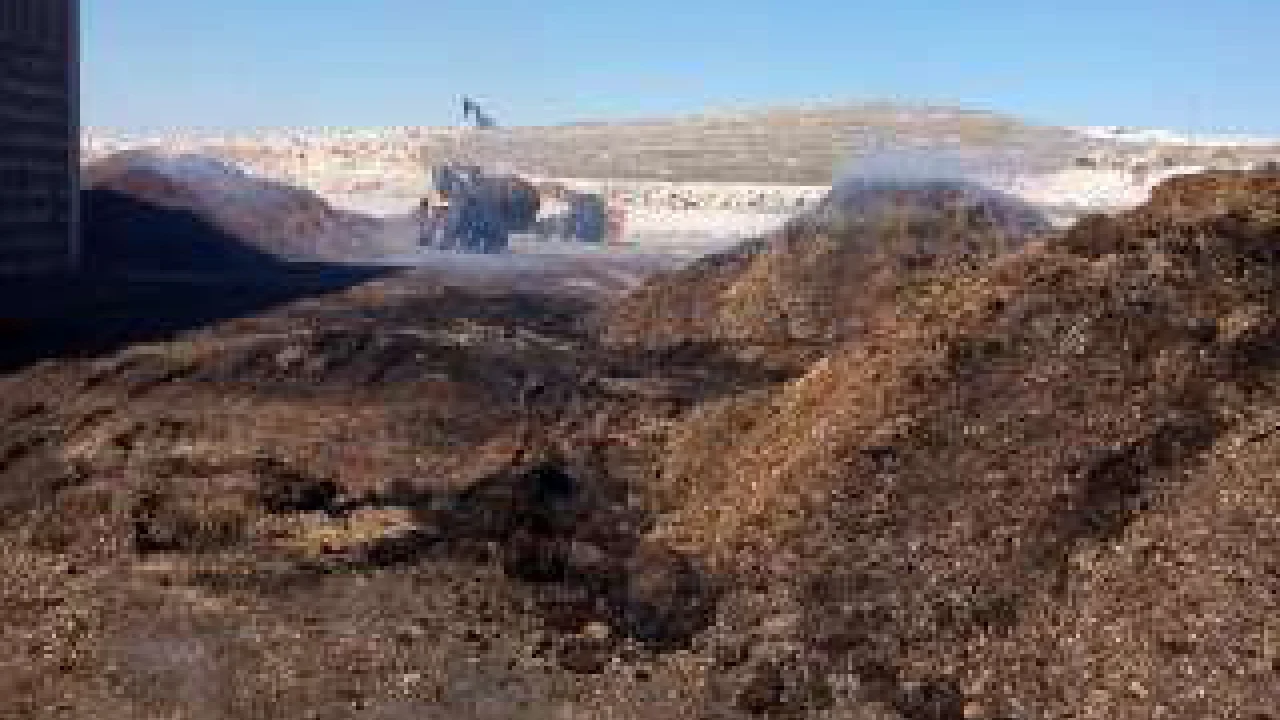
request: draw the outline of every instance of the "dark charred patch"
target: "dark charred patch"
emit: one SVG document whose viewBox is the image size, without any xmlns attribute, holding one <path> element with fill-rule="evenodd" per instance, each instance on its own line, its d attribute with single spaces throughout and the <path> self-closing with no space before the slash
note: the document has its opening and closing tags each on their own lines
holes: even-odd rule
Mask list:
<svg viewBox="0 0 1280 720">
<path fill-rule="evenodd" d="M 540 611 L 549 624 L 569 633 L 596 622 L 611 628 L 609 639 L 575 642 L 566 657 L 573 668 L 596 668 L 596 657 L 628 639 L 659 651 L 683 647 L 713 621 L 716 593 L 712 583 L 690 558 L 642 539 L 649 519 L 622 501 L 626 490 L 604 481 L 587 482 L 562 458 L 553 456 L 498 474 L 452 496 L 439 496 L 397 483 L 393 494 L 376 498 L 379 503 L 392 499 L 416 509 L 419 526 L 412 532 L 374 543 L 360 551 L 360 562 L 372 567 L 385 567 L 439 557 L 488 561 L 489 555 L 476 548 L 493 547 L 507 576 L 538 589 Z"/>
<path fill-rule="evenodd" d="M 282 463 L 270 458 L 259 458 L 254 461 L 252 469 L 257 482 L 259 502 L 267 512 L 279 514 L 299 512 L 335 512 L 339 491 L 338 485 L 332 480 L 310 477 L 293 469 Z"/>
</svg>

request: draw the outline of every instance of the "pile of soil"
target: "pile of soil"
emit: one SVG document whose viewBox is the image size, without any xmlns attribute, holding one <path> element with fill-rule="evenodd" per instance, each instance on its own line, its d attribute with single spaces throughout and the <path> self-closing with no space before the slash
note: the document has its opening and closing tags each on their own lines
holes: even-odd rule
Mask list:
<svg viewBox="0 0 1280 720">
<path fill-rule="evenodd" d="M 118 719 L 145 717 L 258 718 L 873 718 L 887 720 L 1277 717 L 1280 458 L 1280 263 L 1280 176 L 1217 174 L 1170 181 L 1147 206 L 1002 253 L 957 252 L 942 263 L 861 249 L 878 225 L 798 228 L 664 278 L 619 303 L 401 274 L 98 358 L 48 359 L 0 376 L 0 656 L 0 717 Z M 779 330 L 770 315 L 796 293 L 806 300 Z M 681 303 L 713 311 L 692 319 L 667 313 Z M 839 321 L 857 315 L 858 332 L 837 332 Z M 940 237 L 959 228 L 911 224 Z"/>
<path fill-rule="evenodd" d="M 721 620 L 747 634 L 751 625 L 777 627 L 776 654 L 730 640 L 728 653 L 760 657 L 735 691 L 768 714 L 878 703 L 906 718 L 1275 717 L 1279 667 L 1274 644 L 1280 595 L 1277 401 L 1279 320 L 1280 177 L 1219 174 L 1172 181 L 1148 205 L 1122 217 L 1092 219 L 1067 234 L 982 267 L 939 272 L 882 318 L 876 333 L 825 355 L 802 377 L 772 392 L 705 410 L 676 432 L 660 472 L 675 507 L 654 535 L 736 581 L 728 603 L 752 609 Z M 840 677 L 848 675 L 858 689 L 839 700 Z M 761 702 L 753 682 L 772 688 Z"/>
<path fill-rule="evenodd" d="M 338 210 L 311 191 L 249 174 L 232 165 L 202 156 L 165 154 L 137 149 L 111 156 L 84 168 L 87 260 L 108 267 L 187 270 L 214 267 L 239 273 L 274 260 L 348 261 L 367 260 L 397 251 L 385 246 L 379 220 Z"/>
<path fill-rule="evenodd" d="M 1025 201 L 993 189 L 975 180 L 886 179 L 863 177 L 853 177 L 836 184 L 820 203 L 817 212 L 819 216 L 832 217 L 861 218 L 886 215 L 891 217 L 901 215 L 954 215 L 969 223 L 982 222 L 988 229 L 1001 231 L 1014 239 L 1022 239 L 1046 231 L 1049 226 L 1042 212 Z"/>
<path fill-rule="evenodd" d="M 724 343 L 750 348 L 754 358 L 764 354 L 779 362 L 811 361 L 836 344 L 870 333 L 881 310 L 892 307 L 906 276 L 926 277 L 952 265 L 975 265 L 1023 246 L 1028 240 L 1049 230 L 1046 221 L 1031 208 L 972 183 L 941 181 L 849 182 L 835 188 L 815 212 L 800 216 L 771 237 L 750 241 L 725 252 L 701 259 L 680 272 L 655 280 L 604 314 L 599 321 L 605 341 L 616 344 L 669 345 Z"/>
</svg>

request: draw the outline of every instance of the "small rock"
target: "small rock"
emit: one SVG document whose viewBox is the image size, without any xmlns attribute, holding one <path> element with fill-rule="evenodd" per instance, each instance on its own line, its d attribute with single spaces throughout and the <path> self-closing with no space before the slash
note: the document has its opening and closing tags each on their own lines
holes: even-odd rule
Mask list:
<svg viewBox="0 0 1280 720">
<path fill-rule="evenodd" d="M 417 624 L 409 624 L 399 629 L 398 636 L 402 641 L 409 642 L 421 639 L 427 635 L 426 629 Z"/>
<path fill-rule="evenodd" d="M 587 623 L 582 630 L 582 635 L 595 640 L 607 640 L 611 635 L 611 629 L 607 624 L 596 621 Z"/>
<path fill-rule="evenodd" d="M 797 614 L 783 614 L 773 616 L 762 622 L 760 626 L 760 631 L 763 635 L 775 637 L 789 635 L 795 630 L 801 621 L 801 617 Z"/>
<path fill-rule="evenodd" d="M 301 346 L 290 346 L 281 351 L 276 355 L 275 360 L 278 366 L 285 368 L 291 367 L 304 359 L 306 355 L 306 351 Z"/>
</svg>

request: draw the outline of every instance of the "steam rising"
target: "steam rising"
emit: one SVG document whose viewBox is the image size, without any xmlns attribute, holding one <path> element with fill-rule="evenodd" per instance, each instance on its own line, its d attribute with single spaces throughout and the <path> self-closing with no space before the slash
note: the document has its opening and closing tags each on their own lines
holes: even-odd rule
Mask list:
<svg viewBox="0 0 1280 720">
<path fill-rule="evenodd" d="M 906 186 L 922 183 L 951 182 L 999 187 L 1008 185 L 1018 175 L 1033 174 L 1034 170 L 1025 156 L 1015 150 L 988 148 L 966 149 L 956 146 L 884 149 L 860 157 L 848 164 L 837 176 L 836 186 L 851 184 L 897 185 Z"/>
<path fill-rule="evenodd" d="M 1028 164 L 1016 151 L 943 147 L 885 150 L 861 157 L 844 169 L 820 209 L 821 216 L 869 217 L 888 212 L 897 212 L 905 206 L 918 213 L 935 214 L 946 212 L 958 206 L 976 209 L 1001 229 L 1014 235 L 1025 236 L 1047 228 L 1048 222 L 1042 209 L 999 188 L 1013 186 L 1017 177 L 1027 173 Z"/>
</svg>

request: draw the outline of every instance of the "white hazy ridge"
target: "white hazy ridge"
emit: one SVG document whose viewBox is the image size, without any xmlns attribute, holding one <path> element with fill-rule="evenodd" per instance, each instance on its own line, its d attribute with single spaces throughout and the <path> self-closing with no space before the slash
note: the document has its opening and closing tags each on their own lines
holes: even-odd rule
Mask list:
<svg viewBox="0 0 1280 720">
<path fill-rule="evenodd" d="M 829 189 L 825 186 L 797 186 L 738 183 L 684 183 L 617 180 L 609 181 L 567 178 L 539 178 L 578 190 L 602 193 L 629 210 L 628 220 L 648 226 L 669 223 L 673 235 L 716 234 L 720 228 L 740 228 L 748 232 L 763 232 L 794 213 L 817 204 Z M 1202 171 L 1200 166 L 1161 169 L 1141 178 L 1128 171 L 1071 167 L 1051 174 L 967 173 L 965 178 L 1049 210 L 1104 211 L 1131 207 L 1145 201 L 1153 187 L 1171 176 Z M 252 202 L 261 200 L 262 187 L 242 182 L 246 176 L 270 177 L 257 169 L 197 155 L 149 153 L 134 160 L 170 178 L 188 180 L 203 189 L 223 195 L 218 200 Z M 374 215 L 387 216 L 411 213 L 420 196 L 379 192 L 355 193 L 327 192 L 319 192 L 337 206 Z"/>
<path fill-rule="evenodd" d="M 1042 175 L 1023 175 L 1002 179 L 977 178 L 978 182 L 1026 202 L 1045 211 L 1056 224 L 1066 224 L 1076 219 L 1082 214 L 1096 212 L 1112 212 L 1132 208 L 1146 201 L 1154 187 L 1171 177 L 1203 171 L 1201 166 L 1186 166 L 1162 169 L 1145 177 L 1125 171 L 1100 169 L 1073 168 Z"/>
<path fill-rule="evenodd" d="M 154 173 L 173 181 L 181 181 L 188 190 L 195 193 L 202 202 L 212 207 L 251 206 L 271 206 L 288 197 L 287 188 L 254 182 L 254 178 L 266 180 L 272 179 L 240 165 L 201 155 L 149 152 L 128 156 L 128 166 Z"/>
<path fill-rule="evenodd" d="M 622 243 L 625 247 L 591 248 L 575 243 L 539 242 L 523 236 L 514 237 L 513 250 L 524 253 L 549 253 L 613 251 L 656 252 L 695 255 L 726 248 L 745 238 L 763 236 L 780 228 L 787 220 L 817 203 L 830 189 L 824 186 L 774 186 L 743 184 L 607 182 L 576 179 L 558 179 L 563 184 L 580 190 L 618 193 L 624 219 Z M 1140 179 L 1125 171 L 1073 168 L 1054 173 L 1035 175 L 970 176 L 965 178 L 1040 209 L 1051 222 L 1063 227 L 1087 213 L 1120 211 L 1142 204 L 1156 185 L 1172 176 L 1201 171 L 1199 167 L 1169 168 Z M 324 195 L 330 202 L 345 209 L 385 217 L 408 214 L 416 204 L 417 197 L 361 194 Z"/>
<path fill-rule="evenodd" d="M 1212 147 L 1280 147 L 1280 138 L 1243 135 L 1244 134 L 1190 134 L 1152 128 L 1134 128 L 1115 126 L 1083 126 L 1070 129 L 1089 138 L 1130 143 Z"/>
</svg>

